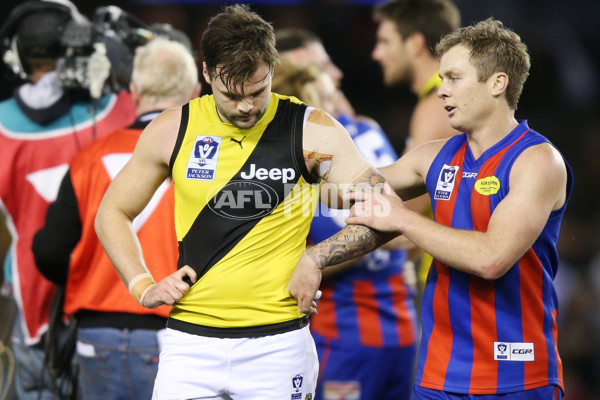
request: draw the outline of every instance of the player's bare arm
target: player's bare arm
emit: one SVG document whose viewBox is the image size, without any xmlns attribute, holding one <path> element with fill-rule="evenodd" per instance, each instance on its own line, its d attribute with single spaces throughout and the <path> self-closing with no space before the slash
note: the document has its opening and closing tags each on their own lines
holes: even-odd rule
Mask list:
<svg viewBox="0 0 600 400">
<path fill-rule="evenodd" d="M 320 269 L 346 261 L 365 254 L 377 248 L 384 240 L 383 235 L 361 225 L 348 225 L 339 232 L 328 239 L 314 246 L 305 253 Z M 372 187 L 376 185 L 382 185 L 384 181 L 383 177 L 373 169 L 362 174 L 354 183 L 358 187 Z M 387 236 L 385 238 L 389 239 L 391 237 Z"/>
<path fill-rule="evenodd" d="M 426 184 L 426 177 L 432 162 L 448 139 L 424 143 L 418 146 L 404 155 L 391 165 L 379 168 L 380 172 L 393 189 L 404 201 L 409 200 L 427 193 Z"/>
<path fill-rule="evenodd" d="M 406 207 L 416 212 L 422 212 L 427 204 L 429 204 L 429 199 L 426 193 L 425 181 L 427 172 L 435 156 L 448 139 L 440 140 L 423 143 L 416 147 L 414 147 L 394 163 L 388 166 L 379 168 L 379 170 L 385 178 L 391 184 L 393 188 L 398 188 L 400 197 L 406 201 Z M 401 235 L 384 245 L 384 248 L 396 249 L 394 248 L 416 249 L 415 245 L 411 242 L 403 235 Z"/>
<path fill-rule="evenodd" d="M 361 156 L 349 135 L 342 125 L 324 111 L 314 109 L 306 121 L 303 138 L 303 145 L 305 157 L 309 171 L 329 184 L 331 196 L 325 196 L 326 205 L 337 208 L 342 203 L 344 191 L 349 189 L 349 185 L 370 188 L 383 184 L 384 178 L 369 164 Z M 322 268 L 343 262 L 370 252 L 393 237 L 382 234 L 364 226 L 348 225 L 334 236 L 310 248 L 300 259 L 288 284 L 288 290 L 298 301 L 300 311 L 314 313 L 311 303 L 320 284 Z"/>
<path fill-rule="evenodd" d="M 560 208 L 566 202 L 566 190 L 567 174 L 564 162 L 559 153 L 550 144 L 540 144 L 524 151 L 515 162 L 510 177 L 510 191 L 494 210 L 486 232 L 470 231 L 451 228 L 441 225 L 407 209 L 400 198 L 390 190 L 383 194 L 357 193 L 349 196 L 361 201 L 354 205 L 348 223 L 363 223 L 375 229 L 404 234 L 412 241 L 435 258 L 448 265 L 465 272 L 490 280 L 497 279 L 504 275 L 534 242 L 541 232 L 551 212 Z M 369 210 L 383 202 L 389 202 L 392 218 L 379 218 Z"/>
<path fill-rule="evenodd" d="M 186 266 L 166 278 L 157 285 L 146 267 L 139 241 L 132 227 L 132 221 L 145 207 L 158 187 L 169 175 L 169 160 L 176 141 L 181 115 L 181 108 L 166 110 L 151 122 L 142 134 L 131 159 L 117 175 L 105 193 L 96 217 L 95 226 L 98 237 L 121 278 L 132 294 L 141 305 L 151 308 L 164 304 L 170 305 L 179 300 L 190 287 L 182 280 L 184 276 L 189 276 L 193 282 L 196 278 L 195 273 L 191 268 Z"/>
</svg>

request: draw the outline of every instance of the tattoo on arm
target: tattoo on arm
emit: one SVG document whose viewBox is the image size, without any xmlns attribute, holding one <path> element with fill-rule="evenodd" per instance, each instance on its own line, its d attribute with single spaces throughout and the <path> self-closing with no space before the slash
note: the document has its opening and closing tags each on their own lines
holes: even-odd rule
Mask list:
<svg viewBox="0 0 600 400">
<path fill-rule="evenodd" d="M 380 233 L 361 225 L 348 225 L 335 235 L 311 248 L 307 254 L 321 269 L 333 265 L 361 256 L 375 249 L 389 239 Z"/>
<path fill-rule="evenodd" d="M 348 225 L 336 234 L 311 248 L 306 254 L 322 269 L 328 266 L 335 265 L 343 262 L 363 255 L 370 252 L 390 240 L 393 236 L 379 232 L 365 226 L 359 225 Z M 370 169 L 361 175 L 352 183 L 359 187 L 372 187 L 383 184 L 385 180 L 375 169 Z"/>
<path fill-rule="evenodd" d="M 384 177 L 376 170 L 371 168 L 363 173 L 358 178 L 354 180 L 353 184 L 357 187 L 363 187 L 361 188 L 369 187 L 373 187 L 382 185 L 385 181 Z"/>
</svg>

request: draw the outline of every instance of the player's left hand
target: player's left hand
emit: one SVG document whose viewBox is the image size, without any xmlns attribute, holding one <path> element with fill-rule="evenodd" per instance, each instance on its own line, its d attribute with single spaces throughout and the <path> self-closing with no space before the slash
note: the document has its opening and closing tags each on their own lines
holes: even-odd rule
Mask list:
<svg viewBox="0 0 600 400">
<path fill-rule="evenodd" d="M 322 275 L 321 271 L 314 261 L 304 253 L 295 268 L 289 281 L 287 288 L 291 295 L 298 301 L 298 305 L 301 312 L 306 314 L 313 315 L 317 313 L 315 300 L 320 297 L 320 291 L 318 291 Z"/>
<path fill-rule="evenodd" d="M 185 265 L 153 286 L 145 293 L 140 302 L 142 306 L 149 308 L 155 308 L 161 305 L 172 305 L 181 299 L 189 290 L 190 286 L 182 279 L 187 276 L 193 284 L 197 278 L 197 274 L 189 265 Z"/>
<path fill-rule="evenodd" d="M 383 193 L 368 191 L 359 191 L 349 192 L 344 196 L 346 200 L 352 200 L 357 202 L 352 207 L 350 211 L 350 216 L 346 219 L 346 223 L 366 226 L 381 232 L 391 232 L 399 234 L 402 233 L 397 224 L 401 211 L 405 209 L 404 203 L 400 197 L 394 192 L 387 181 L 383 188 Z"/>
</svg>

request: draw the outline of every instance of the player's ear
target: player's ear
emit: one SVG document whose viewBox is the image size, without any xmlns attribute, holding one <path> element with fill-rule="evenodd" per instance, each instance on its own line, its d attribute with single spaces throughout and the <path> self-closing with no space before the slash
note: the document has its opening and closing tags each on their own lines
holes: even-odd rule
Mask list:
<svg viewBox="0 0 600 400">
<path fill-rule="evenodd" d="M 488 84 L 490 88 L 490 92 L 492 96 L 499 96 L 505 92 L 508 86 L 509 78 L 507 74 L 503 72 L 495 72 L 488 80 Z"/>
<path fill-rule="evenodd" d="M 210 73 L 209 75 L 208 69 L 206 63 L 207 62 L 203 62 L 203 71 L 202 71 L 204 78 L 209 85 L 211 84 Z"/>
<path fill-rule="evenodd" d="M 140 98 L 140 95 L 136 85 L 132 82 L 130 82 L 129 85 L 129 90 L 131 94 L 131 96 L 135 104 L 137 105 Z"/>
<path fill-rule="evenodd" d="M 407 36 L 405 42 L 406 48 L 409 54 L 413 57 L 420 54 L 424 51 L 430 52 L 427 48 L 425 37 L 421 32 L 414 32 Z"/>
</svg>

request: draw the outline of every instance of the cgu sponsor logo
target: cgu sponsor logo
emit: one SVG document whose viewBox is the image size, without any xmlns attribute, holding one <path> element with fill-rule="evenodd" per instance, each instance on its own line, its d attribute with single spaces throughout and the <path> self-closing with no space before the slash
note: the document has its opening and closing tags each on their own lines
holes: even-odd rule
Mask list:
<svg viewBox="0 0 600 400">
<path fill-rule="evenodd" d="M 291 182 L 295 177 L 295 172 L 293 168 L 273 168 L 268 170 L 265 168 L 259 168 L 257 169 L 255 164 L 250 164 L 250 172 L 242 172 L 241 175 L 242 178 L 248 180 L 252 179 L 263 180 L 269 179 L 274 180 L 282 180 L 283 183 Z"/>
<path fill-rule="evenodd" d="M 535 361 L 535 354 L 534 343 L 530 342 L 494 342 L 494 360 L 499 361 Z"/>
<path fill-rule="evenodd" d="M 512 352 L 512 354 L 533 354 L 533 349 L 513 349 Z"/>
</svg>

